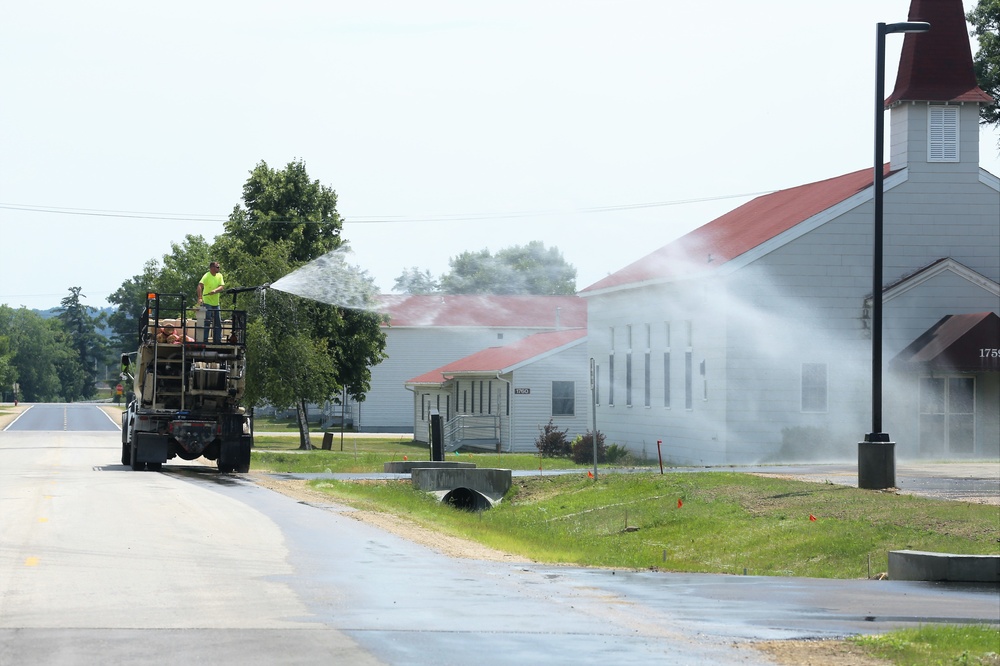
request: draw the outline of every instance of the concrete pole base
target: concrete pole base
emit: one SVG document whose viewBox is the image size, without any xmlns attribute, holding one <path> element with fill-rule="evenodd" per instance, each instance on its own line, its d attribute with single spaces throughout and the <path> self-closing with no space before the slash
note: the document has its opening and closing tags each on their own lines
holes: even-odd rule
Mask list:
<svg viewBox="0 0 1000 666">
<path fill-rule="evenodd" d="M 864 441 L 858 443 L 858 487 L 864 489 L 872 489 L 881 490 L 895 487 L 895 457 L 894 452 L 895 442 Z"/>
</svg>

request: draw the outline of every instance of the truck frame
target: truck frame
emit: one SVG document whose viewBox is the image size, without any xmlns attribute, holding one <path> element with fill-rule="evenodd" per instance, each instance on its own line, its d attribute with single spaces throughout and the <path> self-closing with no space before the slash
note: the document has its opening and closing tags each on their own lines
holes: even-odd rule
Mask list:
<svg viewBox="0 0 1000 666">
<path fill-rule="evenodd" d="M 133 360 L 130 353 L 122 356 L 123 379 L 132 381 L 133 388 L 128 397 L 126 410 L 123 414 L 121 463 L 135 470 L 159 471 L 163 463 L 175 457 L 192 460 L 202 457 L 216 461 L 219 473 L 249 472 L 253 435 L 253 416 L 241 404 L 245 390 L 246 372 L 246 311 L 222 310 L 223 328 L 221 342 L 207 342 L 209 332 L 203 325 L 203 310 L 192 320 L 184 296 L 180 294 L 149 293 L 139 325 L 139 347 Z M 172 326 L 176 338 L 169 340 L 164 332 L 168 326 Z"/>
</svg>

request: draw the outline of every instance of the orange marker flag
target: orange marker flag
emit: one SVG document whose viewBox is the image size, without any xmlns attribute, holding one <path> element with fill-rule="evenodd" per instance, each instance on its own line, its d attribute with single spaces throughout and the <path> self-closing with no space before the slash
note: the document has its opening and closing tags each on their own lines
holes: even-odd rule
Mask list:
<svg viewBox="0 0 1000 666">
<path fill-rule="evenodd" d="M 812 514 L 809 515 L 809 520 L 813 522 L 817 521 L 817 518 Z"/>
<path fill-rule="evenodd" d="M 683 505 L 683 503 L 681 499 L 679 498 L 677 501 L 677 508 L 681 508 Z"/>
<path fill-rule="evenodd" d="M 407 461 L 408 460 L 408 456 L 404 455 L 403 458 L 404 461 Z"/>
<path fill-rule="evenodd" d="M 588 477 L 590 478 L 594 478 L 593 472 L 589 470 L 588 471 Z"/>
</svg>

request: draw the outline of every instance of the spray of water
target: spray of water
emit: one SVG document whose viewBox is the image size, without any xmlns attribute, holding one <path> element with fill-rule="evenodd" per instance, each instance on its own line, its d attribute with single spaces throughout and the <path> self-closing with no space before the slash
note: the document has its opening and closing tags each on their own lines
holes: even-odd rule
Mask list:
<svg viewBox="0 0 1000 666">
<path fill-rule="evenodd" d="M 373 280 L 366 271 L 347 262 L 346 257 L 351 251 L 345 246 L 324 255 L 314 260 L 271 284 L 271 288 L 291 294 L 348 309 L 374 311 L 378 308 L 376 300 L 377 290 Z"/>
</svg>

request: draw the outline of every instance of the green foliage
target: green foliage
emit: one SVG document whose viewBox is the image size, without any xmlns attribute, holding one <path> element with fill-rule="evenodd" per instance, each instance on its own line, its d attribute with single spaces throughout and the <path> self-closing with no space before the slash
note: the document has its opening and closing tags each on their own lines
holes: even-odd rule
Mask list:
<svg viewBox="0 0 1000 666">
<path fill-rule="evenodd" d="M 185 295 L 187 304 L 195 304 L 197 283 L 205 272 L 212 255 L 211 245 L 201 235 L 186 235 L 182 243 L 171 243 L 171 252 L 162 256 L 162 266 L 155 260 L 147 260 L 142 274 L 134 276 L 125 281 L 107 300 L 117 307 L 108 318 L 108 324 L 112 331 L 112 343 L 118 353 L 133 351 L 139 347 L 139 322 L 146 303 L 146 297 L 149 292 Z"/>
<path fill-rule="evenodd" d="M 575 293 L 576 268 L 567 263 L 557 248 L 546 249 L 541 241 L 533 241 L 524 246 L 514 246 L 500 250 L 494 257 L 487 248 L 476 252 L 465 252 L 450 259 L 451 271 L 443 276 L 440 281 L 441 290 L 450 294 L 493 294 L 500 295 L 523 294 L 546 295 L 571 295 Z"/>
<path fill-rule="evenodd" d="M 18 380 L 17 370 L 13 363 L 13 350 L 9 336 L 0 334 L 0 396 L 7 394 L 13 395 L 13 384 Z M 0 309 L 0 327 L 5 313 Z"/>
<path fill-rule="evenodd" d="M 539 437 L 535 439 L 535 445 L 542 458 L 566 457 L 570 457 L 572 452 L 571 444 L 566 435 L 567 430 L 559 430 L 551 419 L 546 425 L 539 428 L 540 433 Z"/>
<path fill-rule="evenodd" d="M 318 180 L 310 180 L 303 161 L 290 161 L 283 170 L 271 169 L 263 160 L 254 168 L 243 188 L 243 207 L 236 206 L 225 226 L 225 234 L 217 246 L 223 259 L 223 267 L 230 263 L 230 270 L 245 263 L 247 259 L 259 256 L 274 245 L 282 245 L 283 254 L 291 266 L 298 267 L 340 246 L 342 221 L 336 209 L 337 197 L 333 189 L 320 184 Z M 251 285 L 262 283 L 246 282 Z"/>
<path fill-rule="evenodd" d="M 145 263 L 143 273 L 128 279 L 114 292 L 106 298 L 115 308 L 108 318 L 108 324 L 112 331 L 111 341 L 119 352 L 131 352 L 139 347 L 139 322 L 146 303 L 146 294 L 156 290 L 156 281 L 160 270 L 155 260 L 150 260 Z"/>
<path fill-rule="evenodd" d="M 627 447 L 616 444 L 611 444 L 606 448 L 605 455 L 607 463 L 613 465 L 634 465 L 636 461 Z"/>
<path fill-rule="evenodd" d="M 98 333 L 97 329 L 104 326 L 105 318 L 103 314 L 96 314 L 98 309 L 83 304 L 80 300 L 82 287 L 71 287 L 69 296 L 62 299 L 61 306 L 57 311 L 57 319 L 62 323 L 63 331 L 55 333 L 61 346 L 72 352 L 60 354 L 58 367 L 62 388 L 62 396 L 69 401 L 91 398 L 95 395 L 96 387 L 97 367 L 108 362 L 109 351 L 106 339 Z"/>
<path fill-rule="evenodd" d="M 409 269 L 404 270 L 402 274 L 396 278 L 392 290 L 398 292 L 417 295 L 436 293 L 440 291 L 440 284 L 427 269 L 422 271 L 416 267 L 412 267 Z"/>
<path fill-rule="evenodd" d="M 575 463 L 580 464 L 593 464 L 594 460 L 594 439 L 592 431 L 588 430 L 586 433 L 574 439 L 572 445 L 572 458 Z M 605 446 L 605 435 L 597 430 L 597 463 L 603 463 L 607 462 L 607 450 Z"/>
<path fill-rule="evenodd" d="M 849 638 L 851 642 L 864 648 L 871 655 L 888 660 L 892 663 L 916 666 L 936 666 L 942 664 L 951 664 L 973 666 L 994 666 L 1000 662 L 1000 628 L 995 626 L 975 625 L 928 625 L 913 629 L 903 629 L 880 635 L 862 635 Z"/>
<path fill-rule="evenodd" d="M 974 58 L 974 68 L 979 86 L 994 98 L 994 104 L 980 106 L 981 121 L 985 124 L 1000 125 L 1000 107 L 997 102 L 1000 101 L 1000 0 L 979 0 L 977 6 L 967 14 L 966 18 L 973 27 L 972 35 L 978 37 L 979 49 Z"/>
<path fill-rule="evenodd" d="M 70 378 L 74 375 L 69 366 L 72 361 L 73 349 L 67 346 L 68 340 L 59 320 L 55 319 L 45 320 L 39 315 L 22 307 L 16 310 L 0 304 L 0 335 L 8 339 L 9 351 L 7 357 L 20 388 L 20 400 L 32 402 L 45 402 L 65 399 L 61 376 Z M 81 387 L 81 382 L 74 382 L 75 387 Z M 75 392 L 74 387 L 69 387 L 71 393 Z"/>
<path fill-rule="evenodd" d="M 301 448 L 309 448 L 309 434 L 304 405 L 339 398 L 344 390 L 359 402 L 370 388 L 370 367 L 384 359 L 385 338 L 379 315 L 336 307 L 273 290 L 244 294 L 241 304 L 249 316 L 247 348 L 247 398 L 251 405 L 266 401 L 280 408 L 295 406 L 299 414 Z M 341 246 L 342 221 L 336 210 L 337 196 L 332 189 L 309 179 L 303 161 L 289 163 L 283 170 L 272 170 L 263 161 L 253 170 L 243 189 L 243 207 L 237 205 L 213 249 L 230 286 L 255 286 L 269 284 Z"/>
</svg>

